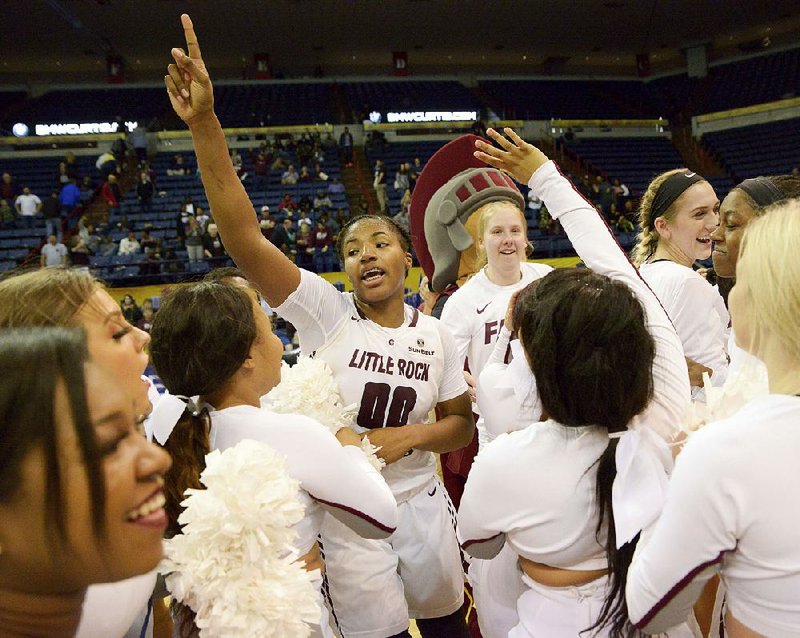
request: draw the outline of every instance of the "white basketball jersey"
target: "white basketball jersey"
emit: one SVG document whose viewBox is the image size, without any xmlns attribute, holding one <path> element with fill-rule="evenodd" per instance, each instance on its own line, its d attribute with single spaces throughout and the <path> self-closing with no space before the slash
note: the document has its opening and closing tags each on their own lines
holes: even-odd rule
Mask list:
<svg viewBox="0 0 800 638">
<path fill-rule="evenodd" d="M 357 430 L 363 432 L 371 429 L 429 422 L 429 414 L 438 403 L 457 397 L 467 391 L 452 338 L 437 320 L 406 305 L 404 324 L 397 328 L 386 328 L 362 316 L 354 303 L 352 293 L 340 293 L 324 279 L 302 270 L 301 282 L 298 288 L 276 311 L 295 325 L 300 335 L 302 353 L 321 358 L 331 367 L 345 405 L 358 403 Z M 396 496 L 421 488 L 436 471 L 435 456 L 429 452 L 414 449 L 410 455 L 385 467 L 382 473 Z"/>
</svg>

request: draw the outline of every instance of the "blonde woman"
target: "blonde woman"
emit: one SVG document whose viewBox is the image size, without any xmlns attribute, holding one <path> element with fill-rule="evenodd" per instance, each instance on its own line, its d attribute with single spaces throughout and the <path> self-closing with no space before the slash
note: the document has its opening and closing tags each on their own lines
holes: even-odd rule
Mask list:
<svg viewBox="0 0 800 638">
<path fill-rule="evenodd" d="M 647 633 L 657 632 L 686 615 L 708 580 L 718 572 L 727 590 L 725 622 L 728 637 L 800 636 L 800 550 L 796 539 L 800 536 L 800 482 L 796 480 L 800 440 L 800 265 L 800 202 L 793 200 L 770 209 L 768 215 L 750 222 L 744 236 L 736 269 L 737 281 L 728 300 L 738 345 L 765 362 L 768 371 L 770 395 L 754 399 L 731 418 L 712 423 L 692 436 L 678 457 L 662 515 L 628 572 L 627 601 L 631 620 Z"/>
<path fill-rule="evenodd" d="M 474 214 L 478 215 L 478 253 L 480 270 L 451 296 L 443 310 L 441 318 L 453 336 L 457 347 L 460 361 L 466 361 L 470 375 L 477 380 L 500 338 L 508 348 L 510 332 L 503 330 L 505 316 L 511 295 L 535 280 L 544 276 L 552 270 L 551 266 L 526 262 L 531 246 L 527 239 L 527 224 L 523 213 L 515 202 L 510 199 L 486 204 Z M 482 418 L 477 420 L 479 450 L 490 441 Z M 473 411 L 479 415 L 479 406 L 473 404 Z"/>
<path fill-rule="evenodd" d="M 650 183 L 641 200 L 639 212 L 640 233 L 634 251 L 633 259 L 645 280 L 658 297 L 676 329 L 684 349 L 695 399 L 701 399 L 702 371 L 710 372 L 714 385 L 721 385 L 725 378 L 728 364 L 726 349 L 729 319 L 723 300 L 715 289 L 700 275 L 693 270 L 692 265 L 711 256 L 712 246 L 711 235 L 719 224 L 719 202 L 711 185 L 702 177 L 685 169 L 676 169 L 661 174 Z"/>
</svg>

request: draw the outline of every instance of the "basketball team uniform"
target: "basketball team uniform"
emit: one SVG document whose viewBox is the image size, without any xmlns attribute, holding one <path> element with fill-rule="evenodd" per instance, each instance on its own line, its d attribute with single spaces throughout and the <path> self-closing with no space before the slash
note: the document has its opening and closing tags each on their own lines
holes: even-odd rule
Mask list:
<svg viewBox="0 0 800 638">
<path fill-rule="evenodd" d="M 464 550 L 478 558 L 491 558 L 507 546 L 516 554 L 534 562 L 566 570 L 606 570 L 606 528 L 596 531 L 599 514 L 596 497 L 597 461 L 610 444 L 607 429 L 593 426 L 566 427 L 550 419 L 501 436 L 487 445 L 476 458 L 463 495 L 458 517 L 459 534 Z M 663 448 L 675 432 L 691 398 L 681 342 L 658 301 L 625 256 L 596 210 L 581 197 L 550 161 L 535 172 L 529 184 L 534 194 L 542 198 L 555 220 L 559 218 L 574 247 L 589 268 L 627 284 L 645 308 L 645 321 L 656 348 L 652 370 L 654 395 L 644 412 L 628 426 L 633 431 L 650 430 Z M 608 576 L 578 587 L 547 587 L 521 574 L 524 590 L 517 602 L 518 624 L 509 630 L 509 638 L 573 638 L 596 621 L 607 592 Z M 652 469 L 668 474 L 671 469 L 671 454 L 657 458 L 665 466 Z M 670 631 L 670 636 L 692 636 L 687 626 Z M 608 630 L 598 630 L 591 635 L 605 637 Z"/>
<path fill-rule="evenodd" d="M 654 262 L 642 264 L 639 269 L 642 276 L 659 299 L 672 322 L 683 345 L 685 356 L 711 369 L 711 383 L 716 387 L 722 386 L 727 376 L 728 360 L 726 348 L 729 332 L 730 317 L 720 294 L 701 276 L 691 268 L 666 260 L 659 260 Z M 697 387 L 692 389 L 695 400 L 704 401 L 704 391 Z"/>
<path fill-rule="evenodd" d="M 484 267 L 455 292 L 450 297 L 443 310 L 441 320 L 453 336 L 458 351 L 459 359 L 462 363 L 466 360 L 468 369 L 477 381 L 492 353 L 506 315 L 511 296 L 533 281 L 542 277 L 552 270 L 551 266 L 523 261 L 520 265 L 521 277 L 519 282 L 504 286 L 493 283 L 488 277 Z M 479 449 L 485 446 L 489 440 L 483 419 L 479 418 L 477 422 Z M 480 415 L 480 406 L 473 403 L 473 412 Z"/>
<path fill-rule="evenodd" d="M 780 638 L 800 637 L 800 474 L 797 463 L 800 451 L 800 397 L 773 394 L 752 400 L 731 418 L 709 424 L 692 435 L 676 460 L 663 513 L 637 552 L 628 574 L 626 599 L 631 620 L 650 634 L 686 616 L 708 580 L 718 572 L 726 589 L 726 609 L 734 618 L 763 637 Z"/>
<path fill-rule="evenodd" d="M 409 618 L 435 618 L 451 614 L 461 607 L 463 600 L 463 574 L 452 505 L 437 478 L 435 454 L 413 449 L 409 455 L 385 467 L 382 473 L 397 501 L 399 519 L 396 532 L 386 540 L 369 540 L 361 538 L 332 517 L 326 517 L 322 531 L 322 543 L 334 612 L 344 637 L 383 638 L 407 629 Z M 275 311 L 297 328 L 303 353 L 321 358 L 331 367 L 345 405 L 359 404 L 356 431 L 363 432 L 378 428 L 429 422 L 429 414 L 437 404 L 457 397 L 468 391 L 452 338 L 439 321 L 406 305 L 404 324 L 397 328 L 385 328 L 365 318 L 356 307 L 352 293 L 340 293 L 324 279 L 301 269 L 301 281 L 297 289 Z"/>
<path fill-rule="evenodd" d="M 210 412 L 211 424 L 209 435 L 210 449 L 223 451 L 246 439 L 261 441 L 286 457 L 288 475 L 300 482 L 299 499 L 304 507 L 304 518 L 293 527 L 298 534 L 295 545 L 300 555 L 306 554 L 316 543 L 326 510 L 353 533 L 368 538 L 387 538 L 397 527 L 397 510 L 395 500 L 384 480 L 367 459 L 359 447 L 342 445 L 328 429 L 312 419 L 301 415 L 279 414 L 254 406 L 240 405 Z M 322 595 L 323 579 L 318 572 L 314 582 L 318 589 L 321 617 L 319 626 L 312 627 L 312 636 L 330 638 L 334 635 Z"/>
</svg>

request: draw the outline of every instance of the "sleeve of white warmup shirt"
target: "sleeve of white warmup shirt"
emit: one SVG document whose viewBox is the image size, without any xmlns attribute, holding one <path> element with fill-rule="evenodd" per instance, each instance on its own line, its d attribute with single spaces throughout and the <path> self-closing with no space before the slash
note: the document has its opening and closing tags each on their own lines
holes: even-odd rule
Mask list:
<svg viewBox="0 0 800 638">
<path fill-rule="evenodd" d="M 514 498 L 510 496 L 507 487 L 515 485 L 513 477 L 509 477 L 509 466 L 513 464 L 514 450 L 508 446 L 513 445 L 506 436 L 494 441 L 481 451 L 473 462 L 461 499 L 457 517 L 458 538 L 463 550 L 473 557 L 481 559 L 491 559 L 499 553 L 505 543 L 505 531 L 513 528 L 516 522 L 514 518 L 520 509 L 519 502 L 514 503 Z"/>
<path fill-rule="evenodd" d="M 727 326 L 722 325 L 715 297 L 719 298 L 719 294 L 705 280 L 698 276 L 692 276 L 685 279 L 671 311 L 671 319 L 687 353 L 701 353 L 703 363 L 714 370 L 711 379 L 714 386 L 721 386 L 727 375 L 728 362 L 725 339 Z"/>
<path fill-rule="evenodd" d="M 463 359 L 460 359 L 457 349 L 452 336 L 444 325 L 439 320 L 431 319 L 437 322 L 443 349 L 443 375 L 442 382 L 439 388 L 439 394 L 437 402 L 440 403 L 457 397 L 467 392 L 468 388 L 463 373 Z"/>
<path fill-rule="evenodd" d="M 347 299 L 331 284 L 322 277 L 300 268 L 301 277 L 300 284 L 275 311 L 280 316 L 291 323 L 299 333 L 301 348 L 304 354 L 309 355 L 326 343 L 328 338 L 334 330 L 352 311 Z"/>
<path fill-rule="evenodd" d="M 553 219 L 559 219 L 574 248 L 586 265 L 594 271 L 625 283 L 639 299 L 645 310 L 648 329 L 655 342 L 656 350 L 653 366 L 654 397 L 641 417 L 641 422 L 667 440 L 671 440 L 685 416 L 690 400 L 690 390 L 683 348 L 672 324 L 657 298 L 644 281 L 618 244 L 597 210 L 576 191 L 569 180 L 562 175 L 553 161 L 549 161 L 533 174 L 528 184 L 534 193 L 543 200 Z"/>
<path fill-rule="evenodd" d="M 725 553 L 736 549 L 738 530 L 747 525 L 740 512 L 749 511 L 726 468 L 739 465 L 722 452 L 708 432 L 701 431 L 693 435 L 679 456 L 668 489 L 668 497 L 660 517 L 634 558 L 627 576 L 626 597 L 630 621 L 647 633 L 660 633 L 685 621 L 708 580 L 719 571 Z"/>
<path fill-rule="evenodd" d="M 447 330 L 452 336 L 462 368 L 467 357 L 472 334 L 465 310 L 461 301 L 460 291 L 456 291 L 450 298 L 442 311 L 440 320 Z"/>
<path fill-rule="evenodd" d="M 299 480 L 303 489 L 338 519 L 362 537 L 371 539 L 386 538 L 394 532 L 397 526 L 398 517 L 396 501 L 388 485 L 381 475 L 370 463 L 362 450 L 354 446 L 342 446 L 332 433 L 319 423 L 307 418 L 296 418 L 291 425 L 291 439 L 284 450 L 288 460 L 291 475 Z"/>
<path fill-rule="evenodd" d="M 491 354 L 479 376 L 477 387 L 477 402 L 489 439 L 493 440 L 501 434 L 520 429 L 527 424 L 519 422 L 520 404 L 515 394 L 512 384 L 507 382 L 506 377 L 508 366 L 505 362 L 505 357 L 510 341 L 511 333 L 504 325 L 499 331 L 497 340 Z"/>
</svg>

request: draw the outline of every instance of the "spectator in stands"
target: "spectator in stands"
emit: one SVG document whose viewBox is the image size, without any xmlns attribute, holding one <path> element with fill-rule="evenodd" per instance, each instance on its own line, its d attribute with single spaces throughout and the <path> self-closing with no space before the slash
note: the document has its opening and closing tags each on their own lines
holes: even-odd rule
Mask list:
<svg viewBox="0 0 800 638">
<path fill-rule="evenodd" d="M 180 154 L 174 155 L 166 172 L 168 176 L 183 176 L 189 173 L 188 167 L 185 164 L 184 157 Z"/>
<path fill-rule="evenodd" d="M 59 199 L 59 192 L 53 191 L 50 197 L 45 199 L 42 203 L 41 209 L 45 222 L 46 227 L 45 238 L 54 233 L 60 243 L 62 240 L 61 207 Z"/>
<path fill-rule="evenodd" d="M 131 132 L 131 137 L 133 148 L 135 152 L 137 160 L 137 164 L 141 167 L 147 159 L 147 150 L 148 146 L 147 129 L 143 126 L 138 126 Z"/>
<path fill-rule="evenodd" d="M 141 253 L 141 245 L 137 239 L 134 230 L 129 230 L 127 237 L 121 239 L 119 244 L 118 255 L 133 255 Z"/>
<path fill-rule="evenodd" d="M 335 220 L 331 218 L 328 212 L 323 211 L 320 215 L 319 218 L 330 232 L 335 244 L 336 239 L 340 226 Z"/>
<path fill-rule="evenodd" d="M 312 172 L 313 179 L 316 181 L 327 181 L 329 178 L 328 174 L 324 172 L 322 168 L 320 162 L 316 163 Z"/>
<path fill-rule="evenodd" d="M 134 325 L 142 318 L 142 313 L 140 308 L 131 294 L 127 294 L 120 300 L 120 307 L 126 321 Z"/>
<path fill-rule="evenodd" d="M 84 267 L 89 265 L 89 257 L 90 251 L 88 246 L 80 235 L 75 235 L 70 239 L 69 254 L 72 266 L 79 266 Z"/>
<path fill-rule="evenodd" d="M 0 196 L 9 202 L 14 201 L 17 195 L 17 189 L 16 184 L 11 174 L 5 171 L 2 176 L 2 184 L 0 184 Z"/>
<path fill-rule="evenodd" d="M 287 215 L 294 211 L 297 207 L 297 203 L 293 199 L 290 193 L 286 192 L 283 197 L 283 199 L 279 202 L 278 207 L 278 212 L 285 212 Z"/>
<path fill-rule="evenodd" d="M 119 209 L 120 203 L 122 199 L 122 194 L 115 174 L 109 174 L 106 181 L 101 188 L 100 194 L 105 204 L 109 215 L 114 215 Z"/>
<path fill-rule="evenodd" d="M 139 271 L 141 275 L 161 275 L 162 250 L 160 244 L 157 244 L 144 250 L 145 257 L 145 261 L 139 264 Z"/>
<path fill-rule="evenodd" d="M 281 184 L 286 185 L 293 185 L 297 183 L 299 179 L 299 175 L 296 169 L 293 164 L 289 164 L 286 171 L 282 174 L 281 179 Z"/>
<path fill-rule="evenodd" d="M 630 233 L 634 232 L 634 225 L 631 220 L 627 219 L 624 215 L 620 213 L 616 213 L 616 221 L 614 221 L 614 225 L 616 230 L 622 233 Z M 611 208 L 616 208 L 613 204 Z"/>
<path fill-rule="evenodd" d="M 11 207 L 6 199 L 0 199 L 0 228 L 8 228 L 13 227 L 13 223 L 15 218 L 14 211 Z"/>
<path fill-rule="evenodd" d="M 80 174 L 79 167 L 75 156 L 73 152 L 67 151 L 64 157 L 64 162 L 66 166 L 66 172 L 70 179 L 79 180 Z"/>
<path fill-rule="evenodd" d="M 112 174 L 116 174 L 118 172 L 118 166 L 113 153 L 109 151 L 104 151 L 98 158 L 95 165 L 104 178 Z"/>
<path fill-rule="evenodd" d="M 231 161 L 233 165 L 237 175 L 243 182 L 246 177 L 246 173 L 244 171 L 243 159 L 241 155 L 238 150 L 234 148 L 230 153 Z"/>
<path fill-rule="evenodd" d="M 264 151 L 260 151 L 254 161 L 254 169 L 255 181 L 254 186 L 257 191 L 265 191 L 267 184 L 267 178 L 269 166 L 267 157 Z"/>
<path fill-rule="evenodd" d="M 276 226 L 269 240 L 282 251 L 288 257 L 292 258 L 295 251 L 295 233 L 293 229 L 293 223 L 291 219 L 286 218 L 281 225 Z"/>
<path fill-rule="evenodd" d="M 345 193 L 345 189 L 344 184 L 341 183 L 337 178 L 333 178 L 328 185 L 327 190 L 328 194 L 336 194 Z"/>
<path fill-rule="evenodd" d="M 94 194 L 95 190 L 95 186 L 92 180 L 91 176 L 87 175 L 83 177 L 80 188 L 80 200 L 83 205 L 87 205 L 92 198 Z"/>
<path fill-rule="evenodd" d="M 298 182 L 309 182 L 313 181 L 313 175 L 309 171 L 308 166 L 302 165 L 298 178 Z"/>
<path fill-rule="evenodd" d="M 124 170 L 126 163 L 126 158 L 128 149 L 124 133 L 117 137 L 112 144 L 111 148 L 111 152 L 114 156 L 116 162 L 119 167 Z"/>
<path fill-rule="evenodd" d="M 331 231 L 326 225 L 325 220 L 320 216 L 313 231 L 311 244 L 313 248 L 314 256 L 314 268 L 316 272 L 329 272 L 335 270 L 336 264 L 336 259 L 333 248 L 333 239 Z"/>
<path fill-rule="evenodd" d="M 90 255 L 96 255 L 100 250 L 101 242 L 101 238 L 97 233 L 93 224 L 88 222 L 83 229 L 79 229 L 79 235 L 88 249 Z"/>
<path fill-rule="evenodd" d="M 407 189 L 401 202 L 401 211 L 392 217 L 395 222 L 408 233 L 409 232 L 410 216 L 410 190 Z"/>
<path fill-rule="evenodd" d="M 216 224 L 210 222 L 202 238 L 202 244 L 205 257 L 213 261 L 211 262 L 219 261 L 227 256 L 223 243 Z"/>
<path fill-rule="evenodd" d="M 198 223 L 204 232 L 211 218 L 205 212 L 203 208 L 197 206 L 194 217 Z"/>
<path fill-rule="evenodd" d="M 620 178 L 614 178 L 612 182 L 612 200 L 619 210 L 624 206 L 624 202 L 626 201 L 630 194 L 629 188 L 625 184 L 621 182 Z"/>
<path fill-rule="evenodd" d="M 151 225 L 149 225 L 143 229 L 141 238 L 139 241 L 142 252 L 146 252 L 147 250 L 155 247 L 159 243 L 158 239 L 153 237 L 150 233 L 150 229 Z"/>
<path fill-rule="evenodd" d="M 185 230 L 185 246 L 188 254 L 188 258 L 190 262 L 202 261 L 204 259 L 203 244 L 203 229 L 197 221 L 195 217 L 190 215 Z"/>
<path fill-rule="evenodd" d="M 81 201 L 81 192 L 77 185 L 74 177 L 70 177 L 69 181 L 62 187 L 59 197 L 61 213 L 65 218 L 68 218 Z"/>
<path fill-rule="evenodd" d="M 611 184 L 602 175 L 598 175 L 595 180 L 595 184 L 593 188 L 595 195 L 594 201 L 600 205 L 601 213 L 609 219 L 609 209 L 613 201 L 612 188 Z"/>
<path fill-rule="evenodd" d="M 68 250 L 64 244 L 59 242 L 55 234 L 51 234 L 48 238 L 48 242 L 42 247 L 41 251 L 40 264 L 42 268 L 65 267 L 67 263 Z"/>
<path fill-rule="evenodd" d="M 382 214 L 388 214 L 387 180 L 384 160 L 378 159 L 375 165 L 373 180 L 373 187 L 374 187 L 378 203 L 379 212 Z"/>
<path fill-rule="evenodd" d="M 330 209 L 333 205 L 332 201 L 329 195 L 323 190 L 318 190 L 316 195 L 313 201 L 313 208 L 317 210 L 317 211 Z"/>
<path fill-rule="evenodd" d="M 296 234 L 295 239 L 296 259 L 296 263 L 298 267 L 308 270 L 312 270 L 315 251 L 313 238 L 310 225 L 306 221 L 302 221 L 298 224 L 299 229 Z"/>
<path fill-rule="evenodd" d="M 69 176 L 67 172 L 66 162 L 60 162 L 58 168 L 56 184 L 58 188 L 60 188 L 69 182 Z"/>
<path fill-rule="evenodd" d="M 21 195 L 17 197 L 15 205 L 18 214 L 21 218 L 25 227 L 32 230 L 35 226 L 35 217 L 41 212 L 42 203 L 39 197 L 32 193 L 29 187 L 25 186 Z"/>
<path fill-rule="evenodd" d="M 108 257 L 115 255 L 117 252 L 119 247 L 114 241 L 110 234 L 102 235 L 99 243 L 97 253 L 103 256 Z"/>
<path fill-rule="evenodd" d="M 393 185 L 395 191 L 399 191 L 404 194 L 410 187 L 409 173 L 409 165 L 406 163 L 401 163 L 396 173 Z"/>
<path fill-rule="evenodd" d="M 141 318 L 136 323 L 136 327 L 148 333 L 150 333 L 155 315 L 152 299 L 148 298 L 143 301 L 141 308 Z"/>
<path fill-rule="evenodd" d="M 337 144 L 331 132 L 330 131 L 326 133 L 325 137 L 321 139 L 321 144 L 324 150 L 330 150 L 336 148 Z"/>
<path fill-rule="evenodd" d="M 149 213 L 152 208 L 152 199 L 154 195 L 155 188 L 153 184 L 150 180 L 147 171 L 140 171 L 136 188 L 137 198 L 139 202 L 141 213 Z"/>
<path fill-rule="evenodd" d="M 349 130 L 349 127 L 345 126 L 345 127 L 339 138 L 339 144 L 346 167 L 353 167 L 353 145 L 354 147 L 353 137 Z"/>
</svg>

